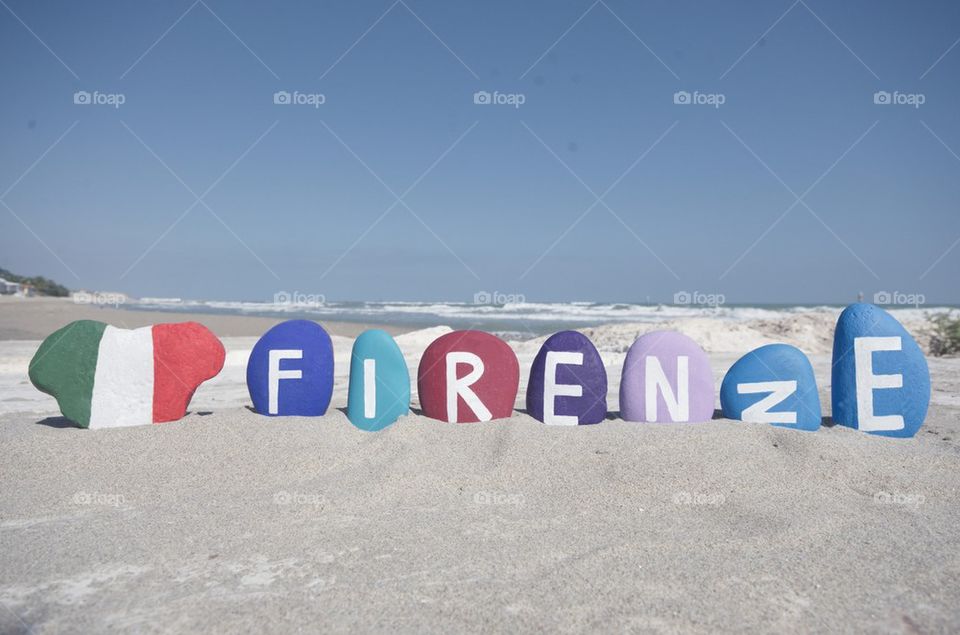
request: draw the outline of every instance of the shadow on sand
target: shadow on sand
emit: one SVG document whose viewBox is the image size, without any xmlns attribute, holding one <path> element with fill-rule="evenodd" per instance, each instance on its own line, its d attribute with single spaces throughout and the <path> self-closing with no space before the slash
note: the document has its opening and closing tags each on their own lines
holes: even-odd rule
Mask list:
<svg viewBox="0 0 960 635">
<path fill-rule="evenodd" d="M 35 422 L 38 425 L 42 425 L 54 428 L 75 428 L 80 429 L 81 427 L 72 421 L 62 416 L 55 416 L 53 417 L 48 417 Z"/>
</svg>

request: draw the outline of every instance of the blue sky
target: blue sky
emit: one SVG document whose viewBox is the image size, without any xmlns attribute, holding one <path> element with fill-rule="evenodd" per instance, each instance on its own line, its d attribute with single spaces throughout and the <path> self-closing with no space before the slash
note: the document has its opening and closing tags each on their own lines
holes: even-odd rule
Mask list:
<svg viewBox="0 0 960 635">
<path fill-rule="evenodd" d="M 187 298 L 269 300 L 281 289 L 354 300 L 471 300 L 477 291 L 523 294 L 528 301 L 669 301 L 678 290 L 725 294 L 727 302 L 843 302 L 882 290 L 924 294 L 930 303 L 960 303 L 956 274 L 960 255 L 960 119 L 956 117 L 960 71 L 960 4 L 952 2 L 734 2 L 392 2 L 36 2 L 5 0 L 0 5 L 0 75 L 0 266 L 26 274 L 44 274 L 72 287 Z M 477 90 L 520 104 L 474 104 Z M 273 103 L 278 90 L 310 103 L 298 104 Z M 678 90 L 708 104 L 674 103 Z M 907 103 L 874 103 L 877 90 Z M 98 100 L 112 103 L 73 103 L 79 90 Z"/>
</svg>

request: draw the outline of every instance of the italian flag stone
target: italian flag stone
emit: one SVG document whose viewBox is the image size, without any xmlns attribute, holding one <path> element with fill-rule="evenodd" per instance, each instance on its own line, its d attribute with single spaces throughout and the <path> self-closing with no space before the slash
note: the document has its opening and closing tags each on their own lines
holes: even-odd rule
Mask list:
<svg viewBox="0 0 960 635">
<path fill-rule="evenodd" d="M 223 367 L 225 352 L 220 340 L 203 325 L 193 322 L 162 324 L 131 330 L 117 328 L 98 321 L 83 320 L 73 322 L 53 333 L 44 340 L 30 363 L 29 376 L 34 386 L 57 399 L 62 414 L 83 428 L 121 427 L 178 420 L 184 416 L 190 400 L 201 383 L 217 375 Z"/>
</svg>

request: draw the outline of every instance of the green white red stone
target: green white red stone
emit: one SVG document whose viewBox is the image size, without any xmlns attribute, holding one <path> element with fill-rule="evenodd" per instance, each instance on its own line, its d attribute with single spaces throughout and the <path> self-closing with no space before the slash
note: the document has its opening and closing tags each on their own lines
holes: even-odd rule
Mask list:
<svg viewBox="0 0 960 635">
<path fill-rule="evenodd" d="M 84 320 L 71 323 L 47 337 L 31 360 L 29 374 L 31 381 L 38 389 L 55 397 L 64 416 L 85 428 L 119 427 L 164 422 L 182 418 L 197 386 L 221 372 L 225 356 L 223 345 L 206 327 L 197 323 L 160 324 L 132 330 L 120 329 L 97 321 Z"/>
</svg>

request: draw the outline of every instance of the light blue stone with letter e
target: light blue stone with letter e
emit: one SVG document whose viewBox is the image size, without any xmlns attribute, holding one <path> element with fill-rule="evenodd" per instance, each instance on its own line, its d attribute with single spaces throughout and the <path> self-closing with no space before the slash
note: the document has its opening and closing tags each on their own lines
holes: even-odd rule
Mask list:
<svg viewBox="0 0 960 635">
<path fill-rule="evenodd" d="M 929 404 L 931 387 L 929 371 L 925 357 L 914 339 L 896 319 L 884 310 L 872 304 L 858 303 L 845 308 L 838 321 L 834 338 L 832 380 L 832 417 L 836 423 L 878 435 L 893 437 L 913 437 L 924 422 Z"/>
</svg>

